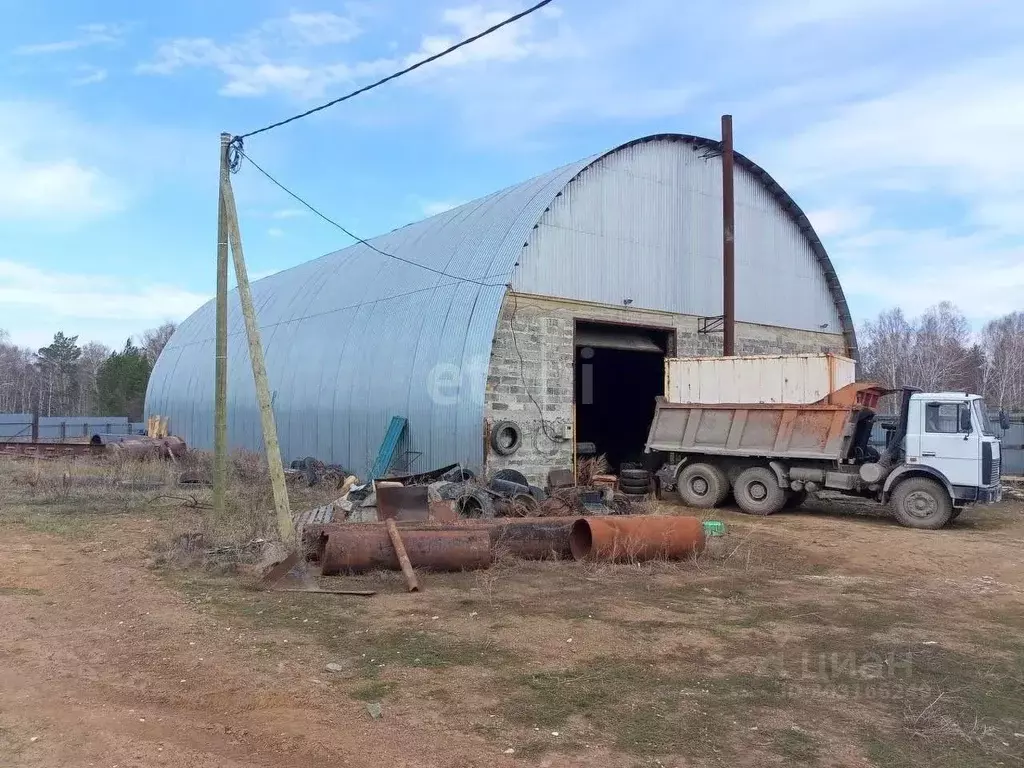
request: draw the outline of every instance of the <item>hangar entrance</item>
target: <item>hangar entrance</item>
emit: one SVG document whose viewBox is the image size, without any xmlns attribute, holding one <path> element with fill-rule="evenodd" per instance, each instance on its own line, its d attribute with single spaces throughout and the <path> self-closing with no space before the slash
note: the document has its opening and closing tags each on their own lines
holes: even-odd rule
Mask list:
<svg viewBox="0 0 1024 768">
<path fill-rule="evenodd" d="M 574 389 L 577 458 L 605 454 L 615 473 L 623 462 L 645 462 L 644 448 L 657 396 L 664 394 L 664 358 L 674 352 L 675 339 L 673 330 L 577 320 L 575 324 L 574 351 Z"/>
</svg>

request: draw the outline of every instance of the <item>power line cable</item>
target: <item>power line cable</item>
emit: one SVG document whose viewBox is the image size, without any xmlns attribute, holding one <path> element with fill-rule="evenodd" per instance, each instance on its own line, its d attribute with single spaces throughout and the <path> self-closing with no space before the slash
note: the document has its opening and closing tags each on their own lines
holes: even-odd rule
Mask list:
<svg viewBox="0 0 1024 768">
<path fill-rule="evenodd" d="M 362 87 L 345 95 L 299 114 L 238 136 L 235 140 L 241 140 L 282 126 L 306 117 L 378 87 L 452 53 L 459 49 L 493 33 L 504 27 L 517 21 L 533 13 L 552 2 L 552 0 L 543 0 L 534 5 L 448 48 L 389 75 L 375 82 Z"/>
<path fill-rule="evenodd" d="M 436 274 L 459 281 L 471 283 L 486 287 L 491 287 L 505 284 L 484 282 L 483 278 L 494 277 L 506 277 L 512 273 L 485 275 L 478 279 L 453 274 L 385 251 L 375 246 L 371 243 L 355 234 L 345 227 L 325 214 L 287 187 L 259 165 L 252 160 L 240 147 L 234 145 L 234 150 L 248 161 L 252 166 L 272 183 L 324 221 L 332 225 L 354 240 L 381 255 Z"/>
<path fill-rule="evenodd" d="M 519 345 L 516 331 L 514 325 L 515 318 L 518 311 L 518 295 L 509 284 L 508 292 L 513 298 L 513 309 L 509 318 L 509 328 L 513 339 L 514 347 L 520 362 L 520 376 L 524 390 L 538 411 L 542 433 L 553 442 L 558 442 L 563 439 L 555 433 L 549 431 L 549 425 L 545 418 L 543 409 L 533 394 L 526 377 L 525 360 Z"/>
</svg>

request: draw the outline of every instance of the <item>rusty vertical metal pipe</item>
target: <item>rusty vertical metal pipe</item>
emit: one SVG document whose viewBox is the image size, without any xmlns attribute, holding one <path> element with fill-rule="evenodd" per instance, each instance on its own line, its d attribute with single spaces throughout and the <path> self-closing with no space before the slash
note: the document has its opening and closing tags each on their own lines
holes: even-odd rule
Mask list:
<svg viewBox="0 0 1024 768">
<path fill-rule="evenodd" d="M 408 591 L 413 592 L 419 591 L 419 586 L 417 578 L 402 540 L 402 538 L 394 519 L 388 518 L 385 523 L 394 550 L 407 583 Z"/>
<path fill-rule="evenodd" d="M 655 559 L 677 559 L 702 550 L 705 542 L 702 523 L 698 518 L 687 516 L 645 515 L 580 518 L 573 523 L 570 535 L 570 547 L 573 557 L 578 560 L 639 561 Z"/>
<path fill-rule="evenodd" d="M 734 194 L 734 160 L 732 115 L 723 115 L 721 119 L 722 135 L 723 208 L 723 356 L 735 356 L 735 217 Z"/>
</svg>

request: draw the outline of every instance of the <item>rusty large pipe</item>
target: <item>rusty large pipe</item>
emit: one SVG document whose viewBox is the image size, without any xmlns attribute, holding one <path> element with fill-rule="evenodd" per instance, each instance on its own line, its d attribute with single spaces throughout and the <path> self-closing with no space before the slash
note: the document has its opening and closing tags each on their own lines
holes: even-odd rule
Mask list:
<svg viewBox="0 0 1024 768">
<path fill-rule="evenodd" d="M 570 535 L 570 549 L 574 558 L 578 560 L 638 561 L 656 559 L 677 559 L 702 550 L 704 546 L 704 534 L 701 521 L 694 517 L 682 516 L 645 515 L 639 516 L 592 517 L 578 519 L 573 523 Z"/>
<path fill-rule="evenodd" d="M 536 518 L 468 519 L 451 522 L 419 521 L 398 521 L 397 526 L 404 538 L 409 531 L 462 531 L 475 530 L 487 532 L 491 548 L 525 559 L 543 559 L 555 557 L 570 557 L 569 537 L 574 518 Z M 313 559 L 323 555 L 324 547 L 316 542 L 335 533 L 345 535 L 354 530 L 373 530 L 381 527 L 381 523 L 331 523 L 305 527 L 303 535 L 306 549 Z"/>
<path fill-rule="evenodd" d="M 411 567 L 439 571 L 457 571 L 488 567 L 491 562 L 490 542 L 486 529 L 418 530 L 402 528 L 402 538 Z M 343 572 L 356 573 L 379 569 L 399 570 L 401 566 L 385 525 L 368 526 L 346 525 L 333 526 L 326 532 L 320 555 L 321 566 L 323 575 L 333 575 Z"/>
<path fill-rule="evenodd" d="M 569 544 L 573 518 L 520 518 L 489 521 L 487 526 L 492 548 L 526 559 L 541 559 L 569 557 L 571 553 Z"/>
</svg>

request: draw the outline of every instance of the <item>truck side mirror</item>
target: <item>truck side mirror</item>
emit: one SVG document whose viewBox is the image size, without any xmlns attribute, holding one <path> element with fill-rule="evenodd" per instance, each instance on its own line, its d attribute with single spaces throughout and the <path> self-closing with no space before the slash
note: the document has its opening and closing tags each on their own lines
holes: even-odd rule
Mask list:
<svg viewBox="0 0 1024 768">
<path fill-rule="evenodd" d="M 965 433 L 970 434 L 972 431 L 971 416 L 971 411 L 969 407 L 961 407 L 959 410 L 959 431 Z"/>
<path fill-rule="evenodd" d="M 1008 415 L 1005 410 L 1000 410 L 999 415 L 999 423 L 1000 429 L 1004 431 L 1004 432 L 1010 428 L 1010 420 Z"/>
</svg>

